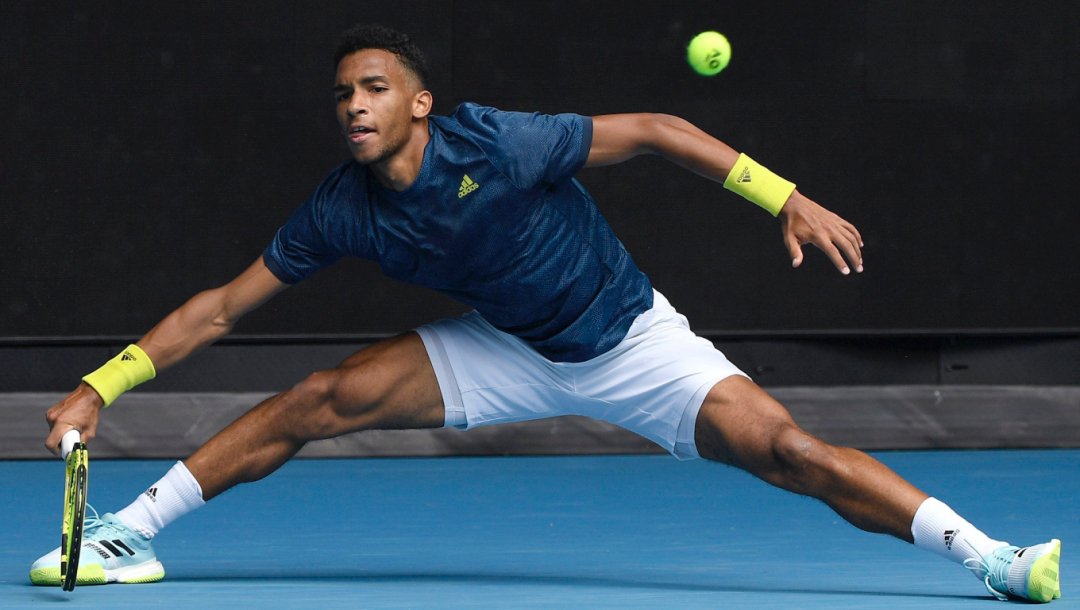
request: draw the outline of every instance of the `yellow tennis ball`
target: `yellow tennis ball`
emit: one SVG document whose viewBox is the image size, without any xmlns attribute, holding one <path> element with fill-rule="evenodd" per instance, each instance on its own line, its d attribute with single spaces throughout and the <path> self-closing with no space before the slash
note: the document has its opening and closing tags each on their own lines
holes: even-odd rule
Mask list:
<svg viewBox="0 0 1080 610">
<path fill-rule="evenodd" d="M 707 31 L 699 34 L 692 39 L 687 48 L 687 61 L 696 72 L 705 76 L 711 76 L 717 74 L 728 66 L 731 56 L 731 47 L 727 39 L 720 33 L 713 31 Z"/>
</svg>

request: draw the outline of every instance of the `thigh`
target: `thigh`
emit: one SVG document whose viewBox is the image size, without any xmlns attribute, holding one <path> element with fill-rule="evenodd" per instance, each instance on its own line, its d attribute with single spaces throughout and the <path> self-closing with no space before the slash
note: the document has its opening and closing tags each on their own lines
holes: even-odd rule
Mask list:
<svg viewBox="0 0 1080 610">
<path fill-rule="evenodd" d="M 787 410 L 751 380 L 743 377 L 730 377 L 718 383 L 709 391 L 697 417 L 695 431 L 695 441 L 699 454 L 704 458 L 736 466 L 755 473 L 760 469 L 761 465 L 773 462 L 774 442 L 778 435 L 788 429 L 797 427 Z"/>
<path fill-rule="evenodd" d="M 549 361 L 521 339 L 498 330 L 473 311 L 459 318 L 444 319 L 420 328 L 428 345 L 429 357 L 439 360 L 435 370 L 444 377 L 444 397 L 447 415 L 456 410 L 464 414 L 464 427 L 471 428 L 490 424 L 522 421 L 567 414 L 581 414 L 586 399 L 574 391 L 573 366 Z"/>
<path fill-rule="evenodd" d="M 688 322 L 657 291 L 654 295 L 654 308 L 637 318 L 622 342 L 594 363 L 586 363 L 588 369 L 575 379 L 578 390 L 602 401 L 601 408 L 588 415 L 619 425 L 654 441 L 680 459 L 691 459 L 698 456 L 693 450 L 696 417 L 708 393 L 721 380 L 734 376 L 745 376 L 712 342 L 697 336 L 690 330 Z"/>
<path fill-rule="evenodd" d="M 445 416 L 442 397 L 434 370 L 420 337 L 414 331 L 374 344 L 352 355 L 335 368 L 322 374 L 329 378 L 326 391 L 329 395 L 328 403 L 340 429 L 334 431 L 338 434 L 370 428 L 395 429 L 443 427 Z"/>
</svg>

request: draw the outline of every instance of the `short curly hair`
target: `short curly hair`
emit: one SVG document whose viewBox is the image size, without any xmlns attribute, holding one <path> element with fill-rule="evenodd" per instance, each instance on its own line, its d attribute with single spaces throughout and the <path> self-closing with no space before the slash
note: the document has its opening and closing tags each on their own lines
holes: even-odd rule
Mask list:
<svg viewBox="0 0 1080 610">
<path fill-rule="evenodd" d="M 381 49 L 394 54 L 402 65 L 418 79 L 421 87 L 426 89 L 428 78 L 428 63 L 421 51 L 405 34 L 391 28 L 376 24 L 357 24 L 344 32 L 340 38 L 334 54 L 334 63 L 336 67 L 344 57 L 358 51 L 369 49 Z"/>
</svg>

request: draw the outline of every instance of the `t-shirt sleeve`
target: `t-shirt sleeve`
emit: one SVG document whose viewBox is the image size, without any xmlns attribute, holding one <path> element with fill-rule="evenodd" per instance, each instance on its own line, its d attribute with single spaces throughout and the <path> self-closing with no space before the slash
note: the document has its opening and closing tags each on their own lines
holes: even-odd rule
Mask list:
<svg viewBox="0 0 1080 610">
<path fill-rule="evenodd" d="M 341 196 L 340 180 L 342 172 L 340 168 L 325 179 L 309 199 L 295 211 L 285 225 L 279 229 L 263 254 L 264 263 L 275 276 L 284 283 L 295 284 L 342 258 L 343 253 L 332 227 L 335 198 Z"/>
<path fill-rule="evenodd" d="M 590 151 L 592 136 L 592 118 L 575 114 L 549 115 L 538 113 L 506 112 L 465 103 L 459 111 L 459 121 L 472 124 L 474 134 L 492 162 L 519 187 L 528 187 L 540 183 L 551 183 L 572 176 L 585 165 Z"/>
</svg>

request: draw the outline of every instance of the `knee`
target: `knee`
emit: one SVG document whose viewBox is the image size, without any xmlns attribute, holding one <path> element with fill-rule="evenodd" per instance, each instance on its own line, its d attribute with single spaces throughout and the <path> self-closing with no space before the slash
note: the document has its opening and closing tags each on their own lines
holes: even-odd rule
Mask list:
<svg viewBox="0 0 1080 610">
<path fill-rule="evenodd" d="M 789 476 L 793 475 L 800 480 L 807 473 L 817 472 L 829 469 L 834 461 L 833 451 L 831 446 L 804 431 L 793 424 L 788 424 L 783 426 L 773 434 L 771 445 L 771 453 L 779 471 Z"/>
<path fill-rule="evenodd" d="M 315 411 L 332 404 L 339 394 L 339 387 L 341 383 L 340 375 L 333 370 L 315 372 L 289 390 L 291 407 L 306 411 Z"/>
<path fill-rule="evenodd" d="M 378 402 L 378 396 L 365 391 L 365 385 L 356 378 L 355 372 L 339 369 L 315 372 L 287 392 L 287 399 L 279 402 L 278 416 L 285 426 L 297 439 L 307 441 L 340 435 L 347 427 L 349 419 L 372 409 Z"/>
<path fill-rule="evenodd" d="M 388 400 L 394 389 L 393 380 L 381 375 L 378 369 L 370 365 L 359 365 L 350 367 L 342 367 L 313 373 L 289 392 L 292 398 L 289 402 L 300 411 L 310 414 L 318 413 L 343 418 L 354 418 L 376 410 Z"/>
</svg>

